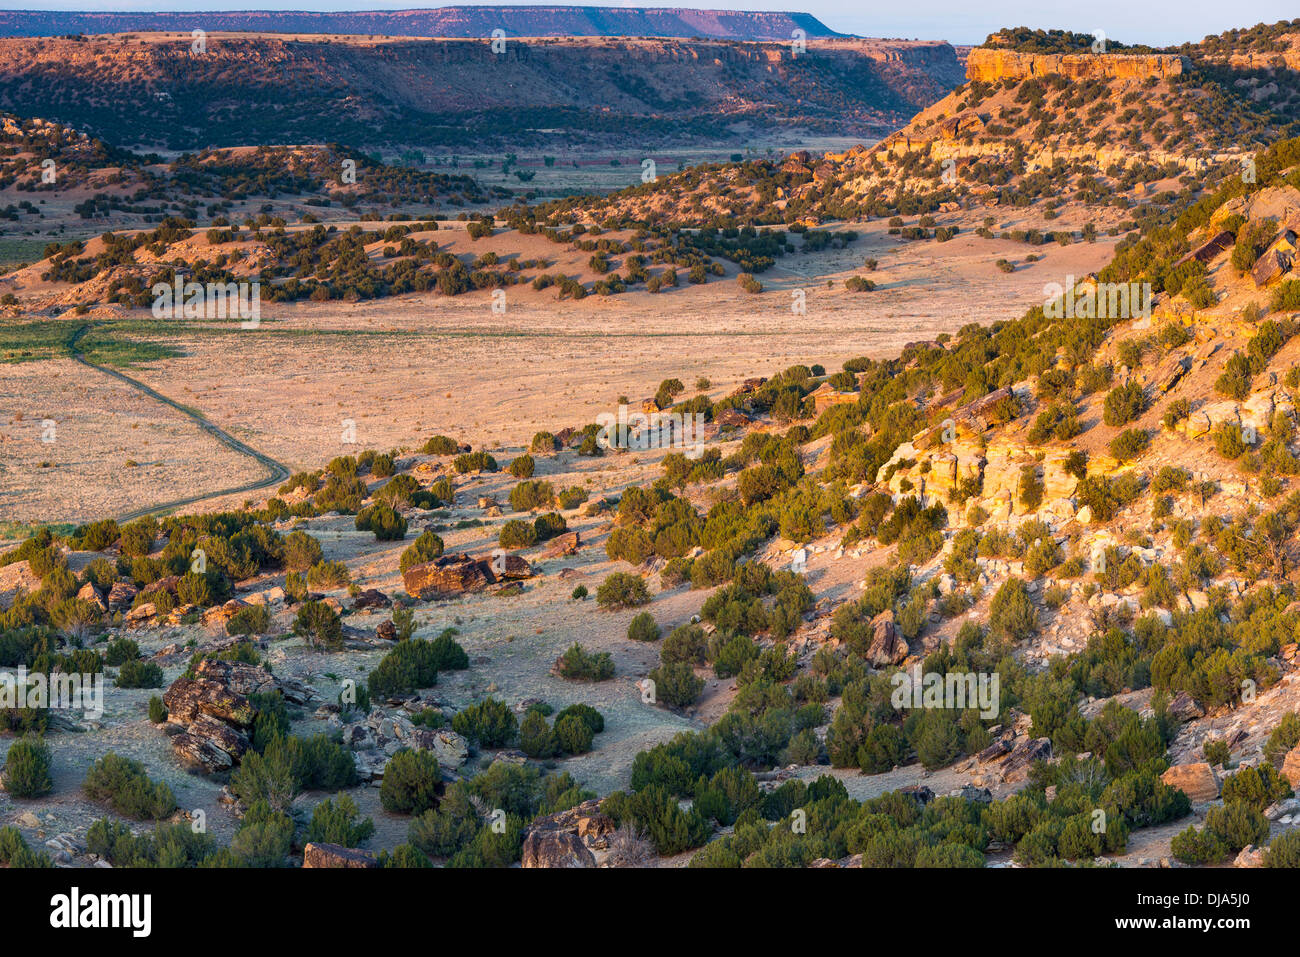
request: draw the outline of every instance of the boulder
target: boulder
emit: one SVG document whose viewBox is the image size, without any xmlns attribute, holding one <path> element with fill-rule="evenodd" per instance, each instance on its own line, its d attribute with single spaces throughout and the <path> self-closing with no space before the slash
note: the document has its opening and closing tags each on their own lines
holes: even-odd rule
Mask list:
<svg viewBox="0 0 1300 957">
<path fill-rule="evenodd" d="M 210 715 L 199 713 L 183 732 L 173 737 L 171 741 L 173 752 L 183 764 L 211 773 L 216 773 L 230 770 L 242 757 L 250 745 L 248 737 L 240 731 Z"/>
<path fill-rule="evenodd" d="M 534 573 L 530 564 L 521 556 L 513 554 L 497 554 L 491 560 L 492 571 L 499 580 L 520 580 L 532 577 Z"/>
<path fill-rule="evenodd" d="M 366 589 L 358 594 L 354 600 L 354 608 L 358 609 L 381 608 L 387 608 L 392 604 L 391 599 L 378 589 Z"/>
<path fill-rule="evenodd" d="M 303 868 L 375 868 L 379 866 L 378 860 L 369 852 L 344 847 L 340 845 L 327 843 L 309 843 L 304 848 Z"/>
<path fill-rule="evenodd" d="M 1006 755 L 1011 751 L 1011 746 L 1003 739 L 998 739 L 977 754 L 976 757 L 977 762 L 982 764 L 991 761 L 1000 759 Z"/>
<path fill-rule="evenodd" d="M 1233 867 L 1244 868 L 1256 868 L 1264 866 L 1264 849 L 1251 844 L 1242 849 L 1233 862 Z"/>
<path fill-rule="evenodd" d="M 575 831 L 534 829 L 524 839 L 522 850 L 522 868 L 596 868 L 595 857 Z"/>
<path fill-rule="evenodd" d="M 456 769 L 464 765 L 469 755 L 469 746 L 467 740 L 456 732 L 449 729 L 427 729 L 417 728 L 412 734 L 412 743 L 416 748 L 431 751 L 438 761 L 440 768 Z"/>
<path fill-rule="evenodd" d="M 19 594 L 25 592 L 33 593 L 40 589 L 41 579 L 31 570 L 29 561 L 24 560 L 0 566 L 0 609 L 7 610 Z"/>
<path fill-rule="evenodd" d="M 175 681 L 162 696 L 168 711 L 168 722 L 186 725 L 195 720 L 199 714 L 207 714 L 237 726 L 250 726 L 255 716 L 255 710 L 246 696 L 231 690 L 217 681 L 205 678 L 187 678 L 183 676 Z"/>
<path fill-rule="evenodd" d="M 873 638 L 867 652 L 867 658 L 876 668 L 900 664 L 908 656 L 908 646 L 899 633 L 895 624 L 894 615 L 892 609 L 886 609 L 872 619 Z"/>
<path fill-rule="evenodd" d="M 180 580 L 180 576 L 172 575 L 159 579 L 144 586 L 141 590 L 144 594 L 149 595 L 165 592 L 175 595 L 177 591 L 177 587 Z"/>
<path fill-rule="evenodd" d="M 984 804 L 991 804 L 993 800 L 992 792 L 987 788 L 977 787 L 971 784 L 967 784 L 952 792 L 952 796 L 958 797 L 969 802 Z"/>
<path fill-rule="evenodd" d="M 496 581 L 489 562 L 475 559 L 466 554 L 445 555 L 431 562 L 413 566 L 402 573 L 404 586 L 409 595 L 424 599 L 451 597 L 484 588 Z"/>
<path fill-rule="evenodd" d="M 1294 788 L 1300 787 L 1300 746 L 1288 752 L 1285 757 L 1281 769 L 1281 773 Z"/>
<path fill-rule="evenodd" d="M 1161 778 L 1164 783 L 1184 792 L 1192 803 L 1204 803 L 1218 799 L 1220 791 L 1220 784 L 1209 763 L 1201 762 L 1175 766 L 1168 769 Z"/>
<path fill-rule="evenodd" d="M 398 641 L 396 627 L 393 621 L 386 620 L 379 623 L 375 631 L 375 637 L 382 641 L 390 641 L 394 642 Z"/>
<path fill-rule="evenodd" d="M 1197 719 L 1204 716 L 1204 711 L 1187 691 L 1180 691 L 1174 696 L 1167 709 L 1170 716 L 1183 723 Z"/>
<path fill-rule="evenodd" d="M 552 558 L 566 557 L 576 554 L 581 543 L 580 536 L 576 530 L 557 535 L 551 542 L 545 553 L 545 557 Z"/>
<path fill-rule="evenodd" d="M 1004 778 L 1008 780 L 1017 779 L 1023 775 L 1027 776 L 1029 768 L 1035 761 L 1048 760 L 1052 755 L 1051 740 L 1046 737 L 1024 740 L 1015 745 L 1005 760 L 1002 770 Z"/>
<path fill-rule="evenodd" d="M 203 623 L 209 625 L 223 625 L 242 609 L 249 606 L 243 600 L 233 598 L 219 606 L 215 606 L 204 611 L 202 617 Z"/>
<path fill-rule="evenodd" d="M 117 611 L 129 608 L 136 596 L 137 590 L 134 585 L 127 582 L 117 582 L 111 588 L 108 597 L 109 610 Z"/>
<path fill-rule="evenodd" d="M 245 696 L 257 693 L 265 693 L 274 690 L 276 686 L 276 678 L 263 667 L 242 662 L 221 660 L 212 658 L 204 658 L 194 668 L 194 672 L 197 677 L 216 682 L 234 692 Z"/>
<path fill-rule="evenodd" d="M 97 609 L 102 613 L 107 611 L 107 607 L 98 590 L 92 582 L 86 582 L 76 594 L 77 598 L 88 603 Z"/>
<path fill-rule="evenodd" d="M 124 617 L 125 624 L 129 626 L 141 626 L 147 623 L 154 618 L 157 614 L 156 606 L 150 602 L 145 602 L 129 610 Z"/>
<path fill-rule="evenodd" d="M 934 792 L 927 786 L 918 784 L 905 786 L 898 789 L 898 793 L 911 799 L 917 804 L 921 806 L 928 805 L 934 798 Z"/>
</svg>

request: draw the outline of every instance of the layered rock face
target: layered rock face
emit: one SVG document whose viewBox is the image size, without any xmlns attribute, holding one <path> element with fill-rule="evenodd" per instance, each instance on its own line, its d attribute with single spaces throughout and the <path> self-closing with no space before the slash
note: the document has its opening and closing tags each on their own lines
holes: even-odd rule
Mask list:
<svg viewBox="0 0 1300 957">
<path fill-rule="evenodd" d="M 1156 54 L 1034 54 L 1002 49 L 976 48 L 971 50 L 967 60 L 967 77 L 970 81 L 995 82 L 1007 78 L 1019 80 L 1054 73 L 1074 79 L 1101 79 L 1144 80 L 1150 77 L 1165 79 L 1182 74 L 1187 65 L 1187 59 L 1179 55 Z"/>
</svg>

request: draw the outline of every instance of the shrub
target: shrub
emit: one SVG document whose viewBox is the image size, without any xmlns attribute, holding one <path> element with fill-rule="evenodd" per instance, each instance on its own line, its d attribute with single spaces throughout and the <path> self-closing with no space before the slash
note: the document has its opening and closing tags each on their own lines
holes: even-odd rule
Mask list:
<svg viewBox="0 0 1300 957">
<path fill-rule="evenodd" d="M 10 746 L 3 771 L 4 786 L 7 792 L 18 798 L 34 798 L 50 793 L 54 787 L 50 773 L 50 750 L 43 741 L 33 738 L 20 738 Z"/>
<path fill-rule="evenodd" d="M 591 750 L 594 735 L 591 729 L 581 717 L 576 715 L 568 715 L 562 718 L 557 717 L 554 728 L 554 736 L 558 746 L 563 753 L 572 755 L 586 753 Z"/>
<path fill-rule="evenodd" d="M 1271 868 L 1300 868 L 1300 830 L 1293 829 L 1281 834 L 1271 842 L 1266 851 L 1264 866 Z"/>
<path fill-rule="evenodd" d="M 124 688 L 157 688 L 162 687 L 164 680 L 163 672 L 160 666 L 155 663 L 141 660 L 133 660 L 125 663 L 120 668 L 115 682 L 117 687 Z"/>
<path fill-rule="evenodd" d="M 660 636 L 660 629 L 652 615 L 648 612 L 642 612 L 635 616 L 630 623 L 628 630 L 628 639 L 645 642 L 658 640 Z"/>
<path fill-rule="evenodd" d="M 563 708 L 555 717 L 556 723 L 570 716 L 575 716 L 581 719 L 590 729 L 593 735 L 600 733 L 604 730 L 605 724 L 604 719 L 600 712 L 588 705 L 579 703 Z"/>
<path fill-rule="evenodd" d="M 153 695 L 150 699 L 148 706 L 149 719 L 151 723 L 160 724 L 167 720 L 167 710 L 161 696 Z"/>
<path fill-rule="evenodd" d="M 367 817 L 358 821 L 359 810 L 354 800 L 348 795 L 341 793 L 334 798 L 323 801 L 314 808 L 311 821 L 304 840 L 316 843 L 330 843 L 348 847 L 355 847 L 371 837 L 375 829 L 373 820 Z"/>
<path fill-rule="evenodd" d="M 409 640 L 400 642 L 388 652 L 366 679 L 370 696 L 384 697 L 411 692 L 436 685 L 438 669 L 437 661 L 438 653 L 432 642 L 420 640 Z"/>
<path fill-rule="evenodd" d="M 406 519 L 390 505 L 381 503 L 366 507 L 356 517 L 355 526 L 358 531 L 372 531 L 377 540 L 400 540 L 404 538 L 408 525 Z"/>
<path fill-rule="evenodd" d="M 535 524 L 517 519 L 511 519 L 504 524 L 500 531 L 498 540 L 500 547 L 509 549 L 529 547 L 536 544 L 538 540 L 537 530 Z"/>
<path fill-rule="evenodd" d="M 608 652 L 591 653 L 586 651 L 580 644 L 575 643 L 557 660 L 556 670 L 562 677 L 573 680 L 594 681 L 606 680 L 614 675 L 614 667 L 611 656 Z"/>
<path fill-rule="evenodd" d="M 1245 767 L 1223 780 L 1222 797 L 1225 804 L 1237 802 L 1246 804 L 1261 812 L 1277 801 L 1292 796 L 1292 790 L 1287 780 L 1279 775 L 1276 769 L 1270 763 L 1254 767 Z"/>
<path fill-rule="evenodd" d="M 516 478 L 521 479 L 529 479 L 534 474 L 535 466 L 535 462 L 532 456 L 527 454 L 523 454 L 512 460 L 509 467 L 510 474 Z"/>
<path fill-rule="evenodd" d="M 661 661 L 666 664 L 680 662 L 699 664 L 703 662 L 707 649 L 707 645 L 703 629 L 698 624 L 688 623 L 675 628 L 665 639 L 661 648 Z"/>
<path fill-rule="evenodd" d="M 545 717 L 538 710 L 530 710 L 524 716 L 519 727 L 519 747 L 529 758 L 544 759 L 554 756 L 558 750 L 555 737 Z"/>
<path fill-rule="evenodd" d="M 269 630 L 271 622 L 269 610 L 263 605 L 251 605 L 236 612 L 228 621 L 226 627 L 227 633 L 232 636 L 247 635 L 260 635 L 265 633 Z"/>
<path fill-rule="evenodd" d="M 1020 641 L 1030 637 L 1038 631 L 1037 613 L 1024 582 L 1016 578 L 1010 578 L 999 588 L 990 605 L 989 624 L 992 637 L 1014 641 Z"/>
<path fill-rule="evenodd" d="M 516 735 L 518 724 L 513 712 L 505 703 L 491 697 L 458 712 L 452 719 L 453 730 L 487 748 L 507 747 Z"/>
<path fill-rule="evenodd" d="M 342 561 L 322 561 L 312 566 L 307 573 L 306 580 L 311 586 L 328 589 L 341 588 L 349 584 L 351 580 L 350 572 Z"/>
<path fill-rule="evenodd" d="M 403 572 L 414 566 L 427 563 L 435 560 L 444 554 L 445 546 L 443 540 L 430 530 L 424 530 L 415 540 L 412 544 L 403 551 L 399 561 L 399 569 Z"/>
<path fill-rule="evenodd" d="M 48 854 L 34 852 L 29 848 L 18 829 L 12 826 L 0 827 L 0 864 L 16 869 L 37 868 L 48 868 L 53 866 Z"/>
<path fill-rule="evenodd" d="M 318 649 L 329 650 L 337 650 L 343 647 L 342 630 L 340 620 L 333 610 L 322 601 L 308 601 L 301 606 L 297 613 L 293 630 L 294 634 L 304 637 L 310 645 Z"/>
<path fill-rule="evenodd" d="M 319 541 L 312 536 L 300 530 L 295 530 L 283 538 L 283 564 L 286 570 L 304 572 L 323 559 L 323 552 Z"/>
<path fill-rule="evenodd" d="M 529 480 L 521 482 L 511 490 L 509 501 L 512 509 L 516 512 L 523 512 L 534 511 L 552 506 L 555 498 L 553 488 L 550 483 L 542 480 Z"/>
<path fill-rule="evenodd" d="M 421 449 L 422 454 L 429 455 L 452 455 L 458 453 L 459 445 L 455 440 L 443 435 L 435 435 L 428 439 Z"/>
<path fill-rule="evenodd" d="M 157 533 L 157 521 L 150 517 L 146 517 L 121 527 L 120 532 L 120 544 L 122 555 L 129 557 L 143 557 L 148 555 L 152 549 Z"/>
<path fill-rule="evenodd" d="M 481 450 L 457 456 L 453 463 L 453 467 L 458 474 L 464 474 L 475 471 L 494 472 L 498 470 L 497 461 L 489 454 Z"/>
<path fill-rule="evenodd" d="M 1138 457 L 1148 448 L 1150 441 L 1149 435 L 1145 429 L 1127 429 L 1113 438 L 1109 445 L 1110 454 L 1120 462 L 1126 462 Z"/>
<path fill-rule="evenodd" d="M 1137 418 L 1145 408 L 1145 397 L 1142 387 L 1134 381 L 1110 390 L 1104 401 L 1103 418 L 1106 425 L 1114 427 L 1121 426 Z"/>
<path fill-rule="evenodd" d="M 380 789 L 380 799 L 382 807 L 391 813 L 418 814 L 437 806 L 442 788 L 440 770 L 436 759 L 429 751 L 415 750 L 402 750 L 393 755 L 385 767 Z"/>
<path fill-rule="evenodd" d="M 109 752 L 91 766 L 82 786 L 90 800 L 106 802 L 119 814 L 138 819 L 166 817 L 175 809 L 176 803 L 170 788 L 163 782 L 152 782 L 139 762 Z"/>
<path fill-rule="evenodd" d="M 598 604 L 603 608 L 614 610 L 619 608 L 640 606 L 649 602 L 650 597 L 644 580 L 635 574 L 620 572 L 615 572 L 608 576 L 598 588 L 596 596 Z"/>
<path fill-rule="evenodd" d="M 668 662 L 651 671 L 648 676 L 654 684 L 654 701 L 677 707 L 686 707 L 697 700 L 704 687 L 704 680 L 696 676 L 691 665 L 684 662 Z"/>
<path fill-rule="evenodd" d="M 119 638 L 109 643 L 106 648 L 104 663 L 110 666 L 119 666 L 127 661 L 134 660 L 140 657 L 139 645 L 134 640 L 127 638 Z"/>
</svg>

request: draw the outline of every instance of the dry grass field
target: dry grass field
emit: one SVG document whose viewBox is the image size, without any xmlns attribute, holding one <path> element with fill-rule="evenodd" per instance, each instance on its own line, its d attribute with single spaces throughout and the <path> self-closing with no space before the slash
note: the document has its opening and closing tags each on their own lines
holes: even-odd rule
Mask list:
<svg viewBox="0 0 1300 957">
<path fill-rule="evenodd" d="M 181 352 L 181 356 L 133 366 L 130 375 L 203 416 L 241 441 L 297 470 L 318 468 L 337 454 L 409 446 L 427 434 L 443 433 L 486 448 L 520 448 L 539 430 L 585 425 L 626 397 L 637 403 L 665 378 L 678 377 L 690 387 L 703 376 L 717 399 L 745 378 L 815 361 L 833 370 L 851 356 L 893 354 L 907 342 L 1015 316 L 1042 300 L 1044 284 L 1095 271 L 1110 257 L 1113 241 L 1034 248 L 1043 260 L 1025 264 L 1029 246 L 973 236 L 983 210 L 968 214 L 961 235 L 946 243 L 900 241 L 879 221 L 859 226 L 860 239 L 839 250 L 788 255 L 760 277 L 766 289 L 756 296 L 741 291 L 730 263 L 727 276 L 699 286 L 557 302 L 555 291 L 511 286 L 501 313 L 487 291 L 447 298 L 430 293 L 369 302 L 267 304 L 259 329 L 242 330 L 235 324 L 184 326 L 174 335 L 138 335 Z M 184 418 L 88 368 L 59 359 L 8 365 L 0 387 L 0 431 L 6 455 L 0 478 L 0 520 L 73 522 L 174 500 L 234 486 L 265 474 L 257 464 L 231 452 Z M 587 255 L 509 231 L 473 243 L 450 223 L 437 239 L 449 251 L 552 258 L 555 271 L 583 275 Z M 873 293 L 849 293 L 843 279 L 864 274 L 866 258 L 878 260 Z M 59 422 L 56 444 L 43 443 L 31 423 L 51 415 Z M 792 311 L 795 291 L 804 290 L 806 312 Z M 1001 257 L 1019 264 L 1007 275 L 993 265 Z M 206 507 L 237 505 L 245 496 L 207 502 Z M 344 443 L 349 420 L 355 425 L 355 444 Z"/>
</svg>

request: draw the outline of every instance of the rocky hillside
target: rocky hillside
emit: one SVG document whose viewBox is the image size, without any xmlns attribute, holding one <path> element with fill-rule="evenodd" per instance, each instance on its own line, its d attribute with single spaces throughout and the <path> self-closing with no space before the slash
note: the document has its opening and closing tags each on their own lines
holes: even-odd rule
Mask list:
<svg viewBox="0 0 1300 957">
<path fill-rule="evenodd" d="M 966 81 L 875 146 L 816 156 L 801 154 L 776 162 L 751 162 L 693 170 L 650 187 L 636 187 L 593 202 L 583 212 L 599 217 L 644 216 L 689 224 L 728 221 L 808 223 L 866 215 L 903 216 L 988 207 L 1044 211 L 1043 232 L 1063 206 L 1130 211 L 1134 222 L 1163 210 L 1174 193 L 1229 169 L 1241 170 L 1256 151 L 1300 129 L 1300 31 L 1285 21 L 1261 31 L 1234 53 L 1231 38 L 1216 37 L 1168 51 L 1134 50 L 1115 43 L 1103 53 L 1090 52 L 1091 36 L 1007 30 L 966 54 Z"/>
<path fill-rule="evenodd" d="M 146 864 L 157 849 L 113 840 L 91 764 L 119 750 L 144 763 L 156 819 L 174 814 L 171 786 L 208 815 L 211 837 L 187 847 L 184 863 L 374 865 L 528 866 L 922 866 L 1051 865 L 1095 861 L 1128 865 L 1294 863 L 1300 832 L 1300 687 L 1298 663 L 1300 279 L 1288 275 L 1297 235 L 1278 220 L 1300 202 L 1300 141 L 1261 154 L 1256 184 L 1227 179 L 1168 226 L 1124 246 L 1109 273 L 1156 284 L 1150 315 L 1120 316 L 1079 309 L 1093 283 L 1071 290 L 1070 316 L 1039 306 L 1022 317 L 907 346 L 898 357 L 850 360 L 837 372 L 805 364 L 695 395 L 668 379 L 645 405 L 703 416 L 702 454 L 611 447 L 597 424 L 559 423 L 526 443 L 488 451 L 443 435 L 338 458 L 290 478 L 271 498 L 230 512 L 89 523 L 59 537 L 46 528 L 0 556 L 0 626 L 10 662 L 116 673 L 101 721 L 16 710 L 10 726 L 45 730 L 58 745 L 57 853 L 62 863 Z M 319 847 L 286 813 L 344 791 L 328 809 L 355 850 Z M 510 788 L 512 840 L 492 845 L 488 810 Z M 270 814 L 285 818 L 253 855 L 247 834 Z M 801 807 L 835 827 L 771 827 Z M 1259 258 L 1286 252 L 1283 274 L 1255 279 Z M 927 691 L 898 697 L 899 678 L 926 674 Z"/>
<path fill-rule="evenodd" d="M 39 116 L 72 125 L 119 145 L 188 150 L 217 146 L 336 141 L 362 148 L 414 144 L 425 150 L 586 143 L 650 144 L 729 138 L 732 125 L 746 121 L 852 135 L 886 133 L 960 83 L 960 68 L 949 44 L 813 38 L 806 53 L 796 55 L 789 43 L 670 39 L 537 39 L 510 41 L 497 53 L 486 40 L 416 40 L 352 37 L 209 34 L 204 55 L 193 55 L 188 33 L 0 40 L 0 106 L 20 115 Z"/>
<path fill-rule="evenodd" d="M 285 11 L 122 12 L 0 11 L 0 36 L 32 37 L 130 32 L 189 31 L 197 27 L 213 31 L 437 37 L 488 37 L 498 28 L 515 37 L 568 36 L 629 36 L 789 41 L 794 30 L 803 30 L 808 38 L 840 36 L 811 15 L 802 13 L 663 8 L 548 6 L 469 6 L 414 10 L 327 12 Z"/>
</svg>

